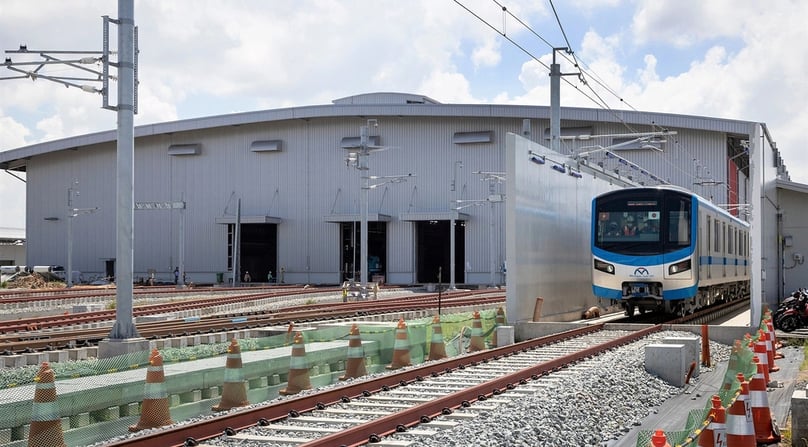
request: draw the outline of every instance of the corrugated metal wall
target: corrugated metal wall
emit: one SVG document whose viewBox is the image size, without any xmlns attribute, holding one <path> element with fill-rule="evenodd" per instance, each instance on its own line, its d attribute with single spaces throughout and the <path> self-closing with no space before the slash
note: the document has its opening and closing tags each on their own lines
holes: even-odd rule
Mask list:
<svg viewBox="0 0 808 447">
<path fill-rule="evenodd" d="M 326 221 L 330 214 L 359 214 L 360 172 L 345 165 L 346 150 L 339 146 L 343 137 L 358 137 L 360 127 L 367 124 L 367 117 L 347 116 L 273 121 L 137 137 L 135 155 L 135 201 L 186 201 L 185 267 L 191 281 L 214 281 L 216 273 L 227 270 L 227 225 L 215 222 L 218 217 L 235 217 L 236 199 L 241 199 L 243 216 L 271 216 L 279 219 L 277 265 L 285 269 L 287 282 L 336 283 L 340 280 L 340 243 L 339 224 Z M 454 199 L 483 200 L 491 194 L 506 194 L 505 184 L 487 181 L 481 172 L 504 172 L 506 133 L 522 133 L 522 118 L 498 117 L 498 107 L 483 105 L 476 108 L 481 117 L 456 117 L 462 107 L 441 105 L 442 116 L 410 116 L 390 116 L 375 116 L 379 127 L 370 129 L 389 150 L 374 152 L 369 158 L 369 175 L 415 174 L 404 183 L 384 185 L 369 192 L 369 212 L 393 216 L 387 227 L 387 282 L 412 283 L 415 276 L 415 223 L 398 219 L 402 213 L 425 211 L 450 211 Z M 103 274 L 104 260 L 114 258 L 115 142 L 40 155 L 28 160 L 28 242 L 29 264 L 66 264 L 66 237 L 67 189 L 75 179 L 82 194 L 74 200 L 77 207 L 100 207 L 99 212 L 75 218 L 73 268 L 91 274 Z M 680 132 L 665 144 L 663 153 L 645 150 L 624 151 L 619 154 L 672 182 L 689 188 L 708 170 L 713 182 L 726 182 L 726 133 L 672 129 Z M 467 284 L 504 283 L 501 268 L 505 260 L 505 211 L 502 203 L 462 209 L 470 216 L 465 228 L 465 264 L 456 267 L 465 271 Z M 145 276 L 148 269 L 156 269 L 162 279 L 173 279 L 171 272 L 179 261 L 179 211 L 135 211 L 135 277 Z M 574 116 L 562 122 L 564 126 L 590 126 L 596 134 L 628 132 L 621 125 L 576 120 Z M 453 144 L 454 133 L 493 131 L 492 143 Z M 200 144 L 200 155 L 168 156 L 168 147 L 178 144 Z M 249 145 L 255 140 L 282 140 L 281 151 L 252 152 Z M 726 198 L 720 186 L 695 191 L 723 204 Z M 531 123 L 535 142 L 549 124 L 547 120 L 532 118 Z M 458 192 L 451 189 L 456 162 L 463 162 L 458 171 Z M 565 150 L 574 151 L 590 142 L 565 143 Z"/>
</svg>

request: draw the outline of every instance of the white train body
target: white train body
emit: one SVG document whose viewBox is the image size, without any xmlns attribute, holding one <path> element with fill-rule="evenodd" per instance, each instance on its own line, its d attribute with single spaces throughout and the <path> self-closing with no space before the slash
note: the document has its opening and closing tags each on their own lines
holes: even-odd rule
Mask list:
<svg viewBox="0 0 808 447">
<path fill-rule="evenodd" d="M 593 259 L 592 270 L 593 292 L 597 298 L 621 303 L 628 315 L 633 315 L 635 309 L 642 311 L 661 310 L 667 313 L 685 314 L 718 301 L 749 297 L 749 228 L 748 224 L 693 193 L 677 187 L 661 186 L 644 188 L 629 188 L 605 193 L 593 199 L 591 250 Z"/>
</svg>

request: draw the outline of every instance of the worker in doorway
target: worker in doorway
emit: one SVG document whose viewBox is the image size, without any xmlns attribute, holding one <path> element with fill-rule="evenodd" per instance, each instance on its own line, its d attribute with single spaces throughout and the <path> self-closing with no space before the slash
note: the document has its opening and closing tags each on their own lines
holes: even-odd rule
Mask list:
<svg viewBox="0 0 808 447">
<path fill-rule="evenodd" d="M 244 282 L 247 283 L 251 282 L 251 276 L 249 272 L 250 271 L 245 271 L 244 278 Z"/>
<path fill-rule="evenodd" d="M 273 271 L 269 270 L 267 276 L 267 281 L 268 283 L 272 283 L 273 281 L 273 277 L 272 272 Z"/>
<path fill-rule="evenodd" d="M 174 272 L 175 285 L 177 285 L 179 280 L 179 268 L 177 267 L 176 266 L 174 270 L 173 274 Z"/>
</svg>

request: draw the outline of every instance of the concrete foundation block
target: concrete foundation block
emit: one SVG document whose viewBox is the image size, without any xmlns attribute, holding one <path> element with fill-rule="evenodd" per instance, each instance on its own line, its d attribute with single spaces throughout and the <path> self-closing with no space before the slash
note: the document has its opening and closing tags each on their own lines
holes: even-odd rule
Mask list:
<svg viewBox="0 0 808 447">
<path fill-rule="evenodd" d="M 128 403 L 130 404 L 120 405 L 119 410 L 120 417 L 125 417 L 138 415 L 140 412 L 140 405 L 137 403 Z"/>
<path fill-rule="evenodd" d="M 512 326 L 499 326 L 496 328 L 497 342 L 497 346 L 495 347 L 500 347 L 509 345 L 514 344 L 515 340 L 515 328 Z"/>
<path fill-rule="evenodd" d="M 49 363 L 57 363 L 64 362 L 68 361 L 69 357 L 69 353 L 63 350 L 59 350 L 57 351 L 49 352 Z"/>
<path fill-rule="evenodd" d="M 281 383 L 279 374 L 272 374 L 270 377 L 269 384 L 275 386 L 273 385 L 278 385 Z"/>
<path fill-rule="evenodd" d="M 662 343 L 667 344 L 681 344 L 685 345 L 687 360 L 686 358 L 687 367 L 689 368 L 692 362 L 695 362 L 695 366 L 692 376 L 697 377 L 700 373 L 700 363 L 701 346 L 700 337 L 694 336 L 681 336 L 679 337 L 666 337 L 662 339 Z"/>
<path fill-rule="evenodd" d="M 90 412 L 90 419 L 94 422 L 102 422 L 115 420 L 120 418 L 119 406 L 115 406 Z"/>
<path fill-rule="evenodd" d="M 215 387 L 212 387 L 201 390 L 203 400 L 204 399 L 211 399 L 219 397 L 220 395 L 219 387 L 213 386 Z"/>
<path fill-rule="evenodd" d="M 29 353 L 24 355 L 27 365 L 39 365 L 43 363 L 48 361 L 48 353 Z"/>
<path fill-rule="evenodd" d="M 249 380 L 248 384 L 249 388 L 249 389 L 253 389 L 266 388 L 268 385 L 268 378 L 264 376 L 260 377 L 258 377 L 254 379 Z"/>
<path fill-rule="evenodd" d="M 5 428 L 7 429 L 0 429 L 0 443 L 2 444 L 6 444 L 11 442 L 11 429 Z"/>
<path fill-rule="evenodd" d="M 792 392 L 791 405 L 791 440 L 797 440 L 808 439 L 808 396 L 805 389 L 799 390 L 799 389 Z"/>
<path fill-rule="evenodd" d="M 202 390 L 192 390 L 190 391 L 179 394 L 180 402 L 183 403 L 187 403 L 196 402 L 202 399 Z"/>
<path fill-rule="evenodd" d="M 90 425 L 90 414 L 86 412 L 78 414 L 69 416 L 69 420 L 70 428 L 78 428 L 85 427 Z"/>
<path fill-rule="evenodd" d="M 687 361 L 686 347 L 682 344 L 661 344 L 650 344 L 645 347 L 645 370 L 650 373 L 655 375 L 666 381 L 672 385 L 678 387 L 683 387 L 685 383 L 685 378 L 689 365 Z"/>
<path fill-rule="evenodd" d="M 11 428 L 11 441 L 15 441 L 28 439 L 30 431 L 30 424 L 26 424 L 26 425 L 14 427 Z"/>
<path fill-rule="evenodd" d="M 5 367 L 9 368 L 13 368 L 22 367 L 27 365 L 25 356 L 17 354 L 13 354 L 15 355 L 10 355 L 4 356 L 4 363 Z"/>
<path fill-rule="evenodd" d="M 68 356 L 69 360 L 77 361 L 80 360 L 85 360 L 87 357 L 87 351 L 83 348 L 67 348 Z"/>
</svg>

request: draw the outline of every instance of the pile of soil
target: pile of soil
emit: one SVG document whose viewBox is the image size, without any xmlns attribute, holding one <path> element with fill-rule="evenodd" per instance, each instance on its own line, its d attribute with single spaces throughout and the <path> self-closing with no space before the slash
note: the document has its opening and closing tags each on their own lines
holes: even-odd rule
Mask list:
<svg viewBox="0 0 808 447">
<path fill-rule="evenodd" d="M 21 274 L 7 282 L 7 288 L 36 289 L 50 289 L 63 288 L 65 287 L 65 283 L 58 281 L 48 281 L 40 274 L 35 272 L 28 274 Z"/>
</svg>

